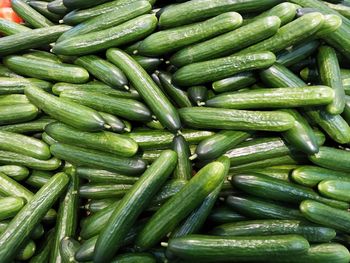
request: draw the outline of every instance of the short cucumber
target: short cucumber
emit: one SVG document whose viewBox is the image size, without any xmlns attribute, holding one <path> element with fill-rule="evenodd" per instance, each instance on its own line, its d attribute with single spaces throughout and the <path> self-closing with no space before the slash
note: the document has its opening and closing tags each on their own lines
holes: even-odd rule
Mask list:
<svg viewBox="0 0 350 263">
<path fill-rule="evenodd" d="M 349 202 L 350 199 L 348 193 L 350 185 L 350 182 L 345 181 L 341 180 L 327 180 L 320 182 L 318 185 L 318 191 L 323 195 L 329 198 L 342 201 Z"/>
<path fill-rule="evenodd" d="M 48 4 L 50 3 L 43 1 L 31 1 L 30 0 L 29 5 L 39 13 L 51 21 L 57 23 L 62 17 L 63 16 L 52 12 L 48 10 Z"/>
<path fill-rule="evenodd" d="M 25 183 L 35 188 L 40 188 L 48 182 L 48 181 L 52 176 L 53 175 L 49 172 L 45 171 L 34 170 L 31 174 L 26 180 Z"/>
<path fill-rule="evenodd" d="M 156 263 L 156 260 L 152 254 L 148 253 L 124 253 L 126 254 L 121 254 L 114 258 L 111 262 L 112 263 L 128 263 L 135 262 L 152 263 Z"/>
<path fill-rule="evenodd" d="M 55 120 L 44 116 L 35 120 L 30 121 L 23 123 L 13 124 L 0 126 L 0 131 L 5 131 L 23 134 L 31 133 L 40 132 L 44 131 L 44 127 L 48 124 L 54 121 Z"/>
<path fill-rule="evenodd" d="M 78 241 L 71 237 L 66 236 L 60 240 L 59 249 L 61 255 L 59 263 L 60 262 L 76 262 L 76 260 L 74 258 L 74 256 L 76 252 L 80 248 L 80 244 Z"/>
<path fill-rule="evenodd" d="M 29 176 L 29 170 L 25 166 L 13 165 L 4 165 L 0 166 L 0 172 L 1 172 L 14 179 L 17 181 L 21 181 L 25 179 Z"/>
<path fill-rule="evenodd" d="M 14 217 L 20 210 L 25 205 L 25 201 L 23 198 L 17 197 L 2 197 L 4 198 L 0 198 L 0 220 L 2 220 Z"/>
<path fill-rule="evenodd" d="M 212 83 L 212 87 L 213 89 L 216 93 L 220 93 L 229 91 L 233 91 L 248 87 L 252 84 L 254 84 L 257 80 L 253 72 L 248 71 L 246 72 L 238 73 L 233 75 L 233 76 L 216 81 Z"/>
<path fill-rule="evenodd" d="M 192 86 L 194 87 L 190 87 L 187 91 L 188 96 L 190 100 L 195 105 L 200 106 L 204 105 L 204 100 L 205 102 L 208 98 L 208 91 L 207 87 L 203 86 Z"/>
<path fill-rule="evenodd" d="M 319 152 L 309 156 L 309 159 L 315 164 L 322 167 L 330 169 L 348 172 L 350 171 L 350 166 L 346 160 L 348 159 L 350 154 L 348 151 L 330 147 L 323 146 L 322 148 L 321 146 Z"/>
<path fill-rule="evenodd" d="M 1 77 L 0 80 L 0 94 L 22 94 L 24 93 L 24 89 L 25 87 L 30 85 L 34 85 L 44 90 L 49 91 L 52 85 L 52 84 L 46 81 L 32 78 L 12 77 Z"/>
<path fill-rule="evenodd" d="M 172 149 L 177 153 L 177 157 L 178 159 L 176 167 L 173 174 L 173 178 L 178 179 L 189 180 L 192 176 L 192 164 L 190 158 L 191 154 L 190 150 L 189 145 L 185 139 L 182 135 L 176 135 L 173 140 L 172 145 Z"/>
<path fill-rule="evenodd" d="M 80 178 L 83 178 L 90 181 L 90 182 L 97 183 L 104 183 L 123 184 L 134 184 L 138 179 L 138 177 L 132 177 L 123 175 L 105 170 L 98 169 L 86 167 L 76 167 L 76 172 Z"/>
<path fill-rule="evenodd" d="M 27 103 L 25 104 L 20 104 L 8 105 L 0 106 L 0 125 L 16 123 L 25 122 L 35 119 L 35 118 L 38 114 L 38 108 L 36 107 L 32 104 Z"/>
<path fill-rule="evenodd" d="M 95 199 L 114 198 L 118 198 L 122 197 L 131 189 L 132 185 L 128 184 L 104 184 L 100 183 L 96 184 L 90 183 L 85 185 L 81 185 L 79 189 L 79 195 L 81 198 L 90 199 Z"/>
<path fill-rule="evenodd" d="M 27 31 L 27 32 L 32 30 L 31 29 L 25 26 L 12 21 L 7 19 L 1 18 L 0 21 L 0 31 L 3 35 L 7 36 L 16 34 Z"/>
</svg>

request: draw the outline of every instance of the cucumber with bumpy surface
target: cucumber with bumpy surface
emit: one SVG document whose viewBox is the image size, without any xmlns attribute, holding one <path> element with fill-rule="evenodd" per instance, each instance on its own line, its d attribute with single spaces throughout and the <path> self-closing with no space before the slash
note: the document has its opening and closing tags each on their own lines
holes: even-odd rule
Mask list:
<svg viewBox="0 0 350 263">
<path fill-rule="evenodd" d="M 25 183 L 30 186 L 36 188 L 40 188 L 47 183 L 50 178 L 52 177 L 52 173 L 44 171 L 34 170 L 30 176 L 26 179 Z"/>
<path fill-rule="evenodd" d="M 188 180 L 191 178 L 192 174 L 192 164 L 189 158 L 191 154 L 189 146 L 185 139 L 182 135 L 176 135 L 173 140 L 172 145 L 173 150 L 177 153 L 178 160 L 177 165 L 174 171 L 173 177 L 176 179 L 181 179 Z"/>
<path fill-rule="evenodd" d="M 119 198 L 123 196 L 131 189 L 132 185 L 124 184 L 100 184 L 102 183 L 96 184 L 91 183 L 84 185 L 80 186 L 79 191 L 79 195 L 81 198 L 90 199 L 102 199 L 111 197 L 114 198 Z"/>
<path fill-rule="evenodd" d="M 29 4 L 31 7 L 44 16 L 50 20 L 50 21 L 58 23 L 59 21 L 63 16 L 55 13 L 48 10 L 48 4 L 50 3 L 43 1 L 30 1 Z"/>
<path fill-rule="evenodd" d="M 0 80 L 0 94 L 23 94 L 24 92 L 24 88 L 27 86 L 33 85 L 38 87 L 46 91 L 49 91 L 52 85 L 52 84 L 46 81 L 33 78 L 29 78 L 15 77 L 14 78 L 10 77 L 1 77 Z"/>
<path fill-rule="evenodd" d="M 31 29 L 25 26 L 9 20 L 8 19 L 0 18 L 0 31 L 3 35 L 7 36 L 16 34 L 27 31 L 27 32 L 32 30 Z"/>
<path fill-rule="evenodd" d="M 25 205 L 25 201 L 23 198 L 15 197 L 3 197 L 5 198 L 0 198 L 0 220 L 2 220 L 14 217 L 18 212 Z"/>
<path fill-rule="evenodd" d="M 322 148 L 321 146 L 319 152 L 309 156 L 309 159 L 315 164 L 325 168 L 341 171 L 350 172 L 350 165 L 348 161 L 347 161 L 350 156 L 350 152 L 343 150 L 335 148 L 323 146 Z"/>
<path fill-rule="evenodd" d="M 25 122 L 32 120 L 36 118 L 39 112 L 38 108 L 32 104 L 28 103 L 24 104 L 17 104 L 0 106 L 0 125 L 10 124 L 14 124 L 18 123 Z"/>
<path fill-rule="evenodd" d="M 327 181 L 323 181 L 318 184 L 318 191 L 323 195 L 329 198 L 331 198 L 337 200 L 348 202 L 350 201 L 349 194 L 348 194 L 350 186 L 350 182 L 339 180 L 325 180 Z"/>
<path fill-rule="evenodd" d="M 17 181 L 21 181 L 27 178 L 29 174 L 29 171 L 27 167 L 17 165 L 4 165 L 0 166 L 0 172 L 1 172 L 14 179 Z"/>
<path fill-rule="evenodd" d="M 73 238 L 67 236 L 60 240 L 59 249 L 61 256 L 60 260 L 62 260 L 58 262 L 70 262 L 75 263 L 76 261 L 74 257 L 74 256 L 76 252 L 80 247 L 80 243 Z"/>
<path fill-rule="evenodd" d="M 105 183 L 126 184 L 131 184 L 135 183 L 138 179 L 138 177 L 133 177 L 122 175 L 105 170 L 96 169 L 87 167 L 76 167 L 76 172 L 78 175 L 80 177 L 95 183 Z"/>
<path fill-rule="evenodd" d="M 30 121 L 23 123 L 13 124 L 0 126 L 0 131 L 5 131 L 23 134 L 31 133 L 40 132 L 44 131 L 44 127 L 55 120 L 44 116 L 44 117 L 31 121 Z"/>
</svg>

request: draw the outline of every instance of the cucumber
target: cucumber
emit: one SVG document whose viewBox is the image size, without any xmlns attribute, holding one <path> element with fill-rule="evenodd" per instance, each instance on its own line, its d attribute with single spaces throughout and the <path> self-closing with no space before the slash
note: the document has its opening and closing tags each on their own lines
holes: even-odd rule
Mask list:
<svg viewBox="0 0 350 263">
<path fill-rule="evenodd" d="M 63 0 L 63 4 L 68 8 L 73 9 L 83 9 L 91 7 L 102 4 L 109 1 L 110 0 Z"/>
<path fill-rule="evenodd" d="M 93 55 L 89 55 L 87 56 L 83 56 L 76 59 L 74 63 L 84 68 L 89 71 L 92 75 L 106 84 L 112 87 L 119 88 L 123 88 L 127 89 L 130 87 L 127 87 L 128 81 L 126 77 L 122 71 L 111 63 L 97 56 Z"/>
<path fill-rule="evenodd" d="M 177 178 L 169 180 L 168 180 L 153 199 L 150 206 L 147 210 L 158 210 L 158 209 L 162 204 L 180 191 L 187 184 L 188 180 L 180 179 L 175 179 Z"/>
<path fill-rule="evenodd" d="M 136 177 L 132 177 L 123 175 L 105 170 L 96 169 L 87 167 L 76 167 L 76 172 L 80 178 L 82 178 L 94 183 L 102 183 L 123 184 L 133 184 L 139 179 Z"/>
<path fill-rule="evenodd" d="M 105 229 L 100 233 L 95 247 L 94 258 L 94 262 L 105 262 L 110 260 L 120 247 L 129 230 L 135 222 L 137 218 L 145 208 L 174 169 L 177 161 L 177 154 L 173 151 L 168 150 L 163 152 L 160 156 L 147 170 L 134 185 L 121 201 L 118 207 L 113 212 Z"/>
<path fill-rule="evenodd" d="M 39 112 L 38 108 L 32 104 L 27 103 L 25 104 L 17 104 L 0 106 L 0 125 L 9 124 L 13 124 L 30 121 L 36 118 Z"/>
<path fill-rule="evenodd" d="M 235 211 L 241 214 L 250 218 L 259 219 L 280 219 L 299 220 L 303 222 L 305 221 L 305 219 L 298 209 L 292 208 L 285 205 L 280 204 L 265 200 L 263 201 L 259 199 L 251 197 L 239 196 L 229 196 L 226 200 L 226 204 Z"/>
<path fill-rule="evenodd" d="M 127 76 L 133 86 L 138 92 L 145 102 L 150 108 L 162 125 L 172 131 L 176 131 L 181 128 L 181 124 L 179 116 L 176 110 L 163 93 L 160 89 L 154 82 L 144 69 L 131 57 L 122 51 L 118 49 L 109 49 L 107 52 L 107 59 L 120 68 Z"/>
<path fill-rule="evenodd" d="M 0 95 L 0 105 L 6 105 L 19 104 L 23 104 L 30 103 L 26 96 L 21 94 L 11 94 L 9 95 Z"/>
<path fill-rule="evenodd" d="M 60 98 L 78 103 L 85 106 L 90 107 L 96 110 L 105 112 L 125 118 L 129 120 L 140 121 L 148 121 L 152 118 L 150 110 L 141 102 L 132 99 L 118 98 L 110 95 L 100 94 L 96 92 L 85 91 L 83 90 L 78 91 L 74 90 L 68 90 L 60 93 Z"/>
<path fill-rule="evenodd" d="M 342 19 L 337 15 L 329 14 L 325 14 L 324 17 L 324 23 L 321 29 L 316 33 L 316 37 L 321 38 L 325 38 L 329 35 L 327 34 L 331 34 L 337 30 L 342 24 Z"/>
<path fill-rule="evenodd" d="M 21 247 L 17 253 L 16 258 L 18 260 L 25 261 L 30 259 L 34 254 L 36 250 L 36 243 L 35 245 L 34 241 L 30 240 L 22 247 Z"/>
<path fill-rule="evenodd" d="M 230 55 L 239 50 L 263 40 L 276 33 L 280 25 L 280 19 L 275 16 L 268 16 L 270 17 L 263 18 L 249 24 L 227 33 L 220 35 L 216 37 L 184 48 L 176 52 L 170 59 L 171 63 L 178 67 L 184 66 L 189 64 L 208 60 Z"/>
<path fill-rule="evenodd" d="M 299 184 L 306 186 L 311 187 L 317 186 L 317 184 L 324 180 L 340 180 L 345 181 L 349 180 L 350 182 L 350 177 L 348 173 L 346 172 L 336 171 L 316 166 L 312 166 L 306 165 L 308 166 L 301 166 L 293 170 L 291 174 L 292 179 Z"/>
<path fill-rule="evenodd" d="M 25 205 L 25 201 L 23 198 L 17 197 L 2 197 L 4 198 L 0 198 L 0 220 L 2 220 L 14 217 L 20 210 Z"/>
<path fill-rule="evenodd" d="M 128 263 L 135 262 L 152 263 L 156 263 L 156 260 L 152 254 L 148 253 L 127 253 L 119 255 L 112 260 L 111 263 Z"/>
<path fill-rule="evenodd" d="M 65 144 L 59 143 L 50 146 L 51 153 L 55 156 L 59 158 L 80 166 L 91 166 L 108 170 L 127 175 L 137 175 L 142 173 L 146 168 L 146 163 L 138 158 L 127 158 L 121 157 L 107 153 L 98 151 Z"/>
<path fill-rule="evenodd" d="M 218 208 L 213 208 L 211 212 L 208 217 L 209 221 L 210 221 L 216 224 L 221 224 L 226 223 L 237 222 L 242 221 L 247 219 L 242 215 L 239 214 L 233 210 L 226 206 L 222 204 L 223 205 L 216 207 Z"/>
<path fill-rule="evenodd" d="M 88 34 L 88 33 L 100 31 L 108 28 L 117 26 L 129 20 L 139 16 L 147 13 L 151 10 L 151 6 L 148 1 L 134 1 L 133 3 L 118 6 L 109 12 L 91 18 L 79 24 L 63 34 L 59 39 L 58 42 L 81 35 Z M 103 1 L 106 2 L 106 0 Z M 81 9 L 81 7 L 78 8 Z"/>
<path fill-rule="evenodd" d="M 263 11 L 272 7 L 281 2 L 277 0 L 268 0 L 263 3 L 261 1 L 253 0 L 244 1 L 218 0 L 192 0 L 177 5 L 173 5 L 169 6 L 162 11 L 159 20 L 159 26 L 162 28 L 168 28 L 188 24 L 208 18 L 215 16 L 224 12 L 232 11 L 241 12 L 256 12 Z"/>
<path fill-rule="evenodd" d="M 348 59 L 350 55 L 349 49 L 350 43 L 349 39 L 345 36 L 350 33 L 350 26 L 348 25 L 341 25 L 339 28 L 330 34 L 326 35 L 327 36 L 322 37 L 327 43 L 333 47 L 334 47 L 339 51 Z"/>
<path fill-rule="evenodd" d="M 40 221 L 62 193 L 69 181 L 69 177 L 64 173 L 58 173 L 50 179 L 48 183 L 38 191 L 22 210 L 21 210 L 11 222 L 5 231 L 0 237 L 0 242 L 2 249 L 0 252 L 2 260 L 5 262 L 10 262 L 16 255 L 18 250 L 28 237 L 31 231 Z"/>
<path fill-rule="evenodd" d="M 63 4 L 63 0 L 52 0 L 54 1 L 50 1 L 48 5 L 48 9 L 49 11 L 54 13 L 57 14 L 65 15 L 68 11 L 68 8 Z"/>
<path fill-rule="evenodd" d="M 42 246 L 37 250 L 35 255 L 30 259 L 29 263 L 45 263 L 49 261 L 49 256 L 51 248 L 53 237 L 53 232 L 51 229 L 46 235 L 42 243 Z"/>
<path fill-rule="evenodd" d="M 40 238 L 41 238 L 44 233 L 44 229 L 42 224 L 39 223 L 32 231 L 30 234 L 30 238 L 34 239 L 32 240 L 36 240 Z M 2 220 L 0 224 L 0 232 L 1 234 L 5 231 L 9 224 L 11 220 Z"/>
<path fill-rule="evenodd" d="M 24 93 L 24 89 L 25 87 L 30 85 L 34 85 L 44 90 L 49 91 L 52 85 L 52 84 L 46 81 L 32 78 L 14 77 L 0 77 L 0 93 L 1 95 L 6 94 L 22 94 Z"/>
<path fill-rule="evenodd" d="M 48 181 L 52 176 L 52 174 L 50 172 L 34 170 L 31 174 L 26 180 L 25 183 L 35 188 L 40 188 L 48 182 Z"/>
<path fill-rule="evenodd" d="M 330 198 L 341 201 L 349 202 L 350 199 L 348 195 L 348 191 L 350 186 L 350 182 L 345 181 L 341 180 L 327 180 L 320 182 L 318 185 L 318 191 L 323 195 L 329 198 Z"/>
<path fill-rule="evenodd" d="M 255 174 L 247 172 L 233 176 L 231 180 L 232 185 L 245 192 L 252 195 L 263 198 L 294 204 L 298 204 L 302 201 L 306 199 L 314 200 L 335 207 L 342 209 L 348 209 L 349 205 L 347 203 L 334 200 L 322 197 L 312 190 L 308 188 L 299 185 L 274 178 L 265 175 L 259 174 Z"/>
<path fill-rule="evenodd" d="M 287 167 L 281 166 L 273 166 L 271 167 L 261 168 L 249 169 L 245 171 L 243 169 L 241 172 L 249 172 L 266 175 L 274 178 L 286 181 L 290 181 L 289 176 L 292 172 L 295 167 L 291 166 L 293 167 L 285 166 Z M 238 173 L 239 175 L 240 171 L 237 171 L 237 175 Z M 234 172 L 233 172 L 233 177 L 236 173 Z"/>
<path fill-rule="evenodd" d="M 6 131 L 10 132 L 23 134 L 43 131 L 45 126 L 50 123 L 54 121 L 55 120 L 44 116 L 35 120 L 17 124 L 7 125 L 0 126 L 0 131 Z"/>
<path fill-rule="evenodd" d="M 261 89 L 227 93 L 216 96 L 206 101 L 206 106 L 210 107 L 234 109 L 250 109 L 273 108 L 289 108 L 311 106 L 326 105 L 332 103 L 335 98 L 335 93 L 329 86 L 305 86 L 307 87 L 293 88 L 277 88 Z"/>
<path fill-rule="evenodd" d="M 154 214 L 141 231 L 137 238 L 135 243 L 138 248 L 143 249 L 150 248 L 162 239 L 165 235 L 171 231 L 204 200 L 207 195 L 211 192 L 219 185 L 220 185 L 227 173 L 227 168 L 222 162 L 212 162 L 203 168 L 175 195 L 171 198 Z M 174 211 L 175 207 L 178 212 L 176 214 L 169 211 Z"/>
<path fill-rule="evenodd" d="M 99 113 L 107 125 L 111 127 L 107 129 L 118 133 L 127 132 L 128 130 L 129 129 L 125 126 L 124 122 L 115 116 L 111 114 L 103 112 L 99 112 Z"/>
<path fill-rule="evenodd" d="M 45 127 L 45 132 L 55 140 L 59 142 L 97 150 L 100 150 L 105 152 L 114 153 L 118 155 L 126 157 L 130 157 L 136 154 L 138 147 L 137 143 L 127 136 L 105 131 L 92 133 L 88 132 L 83 132 L 64 124 L 57 122 L 55 122 L 50 124 Z M 0 133 L 1 136 L 1 130 Z"/>
<path fill-rule="evenodd" d="M 349 233 L 349 224 L 350 212 L 346 211 L 335 208 L 329 206 L 315 201 L 309 200 L 304 200 L 300 205 L 300 210 L 303 215 L 310 221 L 324 226 L 333 228 L 342 232 Z"/>
<path fill-rule="evenodd" d="M 9 69 L 3 65 L 0 64 L 0 77 L 17 78 L 21 78 L 23 77 L 19 75 Z"/>
<path fill-rule="evenodd" d="M 45 92 L 38 88 L 33 86 L 27 86 L 25 89 L 25 94 L 30 101 L 41 109 L 46 113 L 51 116 L 57 120 L 74 127 L 84 131 L 94 131 L 101 130 L 105 124 L 101 116 L 94 110 L 82 105 L 57 97 Z"/>
<path fill-rule="evenodd" d="M 83 207 L 88 211 L 92 213 L 95 213 L 100 211 L 106 208 L 117 201 L 115 200 L 119 200 L 118 199 L 112 198 L 107 198 L 105 199 L 100 199 L 90 200 L 88 204 Z"/>
<path fill-rule="evenodd" d="M 342 84 L 340 69 L 339 64 L 335 50 L 331 47 L 327 46 L 321 46 L 318 51 L 317 57 L 318 67 L 319 72 L 322 83 L 330 87 L 334 90 L 335 95 L 333 100 L 326 108 L 327 112 L 334 115 L 342 113 L 344 109 L 345 105 L 345 93 Z"/>
<path fill-rule="evenodd" d="M 48 4 L 50 3 L 43 1 L 30 1 L 28 4 L 39 13 L 51 21 L 57 23 L 62 17 L 62 15 L 57 14 L 48 10 Z"/>
<path fill-rule="evenodd" d="M 149 73 L 152 73 L 163 63 L 164 59 L 160 58 L 154 58 L 142 56 L 136 55 L 132 55 L 132 58 L 137 61 L 136 62 L 140 64 L 141 67 Z"/>
<path fill-rule="evenodd" d="M 93 32 L 67 39 L 57 43 L 53 48 L 53 52 L 60 55 L 84 55 L 104 50 L 108 48 L 120 46 L 142 39 L 154 31 L 157 24 L 157 19 L 154 15 L 146 14 L 130 20 L 115 27 L 108 28 L 97 32 Z"/>
<path fill-rule="evenodd" d="M 173 52 L 191 44 L 203 41 L 227 32 L 232 30 L 240 26 L 243 20 L 240 14 L 233 12 L 227 12 L 205 21 L 176 28 L 166 30 L 162 30 L 152 34 L 143 40 L 136 51 L 139 54 L 147 56 L 159 56 Z"/>
<path fill-rule="evenodd" d="M 95 199 L 114 198 L 119 198 L 123 196 L 131 189 L 132 185 L 126 184 L 100 184 L 102 183 L 96 184 L 91 183 L 84 185 L 80 186 L 79 191 L 79 195 L 81 198 L 90 199 Z"/>
<path fill-rule="evenodd" d="M 256 236 L 244 237 L 225 237 L 202 235 L 188 235 L 188 236 L 171 239 L 166 250 L 181 258 L 188 260 L 227 261 L 234 262 L 257 261 L 264 262 L 268 261 L 271 257 L 279 256 L 284 257 L 293 254 L 294 258 L 301 254 L 305 254 L 308 250 L 310 246 L 306 239 L 297 235 Z"/>
<path fill-rule="evenodd" d="M 41 134 L 41 138 L 47 145 L 51 145 L 57 143 L 57 141 L 50 136 L 45 132 Z"/>
<path fill-rule="evenodd" d="M 234 74 L 249 70 L 265 68 L 270 66 L 277 60 L 274 54 L 270 52 L 259 52 L 251 53 L 240 55 L 234 55 L 202 62 L 199 62 L 184 66 L 174 73 L 172 80 L 175 82 L 173 83 L 183 86 L 192 86 L 214 81 L 222 79 L 233 75 Z"/>
<path fill-rule="evenodd" d="M 179 109 L 179 113 L 182 121 L 189 127 L 194 128 L 230 129 L 245 130 L 281 131 L 285 131 L 293 127 L 295 119 L 290 114 L 279 111 L 250 111 L 242 110 L 226 109 L 203 107 L 190 107 Z"/>
<path fill-rule="evenodd" d="M 261 236 L 278 235 L 293 234 L 300 235 L 307 239 L 310 242 L 318 242 L 316 243 L 330 242 L 336 235 L 334 229 L 318 226 L 309 225 L 296 220 L 279 220 L 272 219 L 268 220 L 255 220 L 231 223 L 226 224 L 215 227 L 210 233 L 214 235 L 225 236 Z"/>
<path fill-rule="evenodd" d="M 341 171 L 348 172 L 350 171 L 350 166 L 346 160 L 348 159 L 350 154 L 348 151 L 334 148 L 331 147 L 321 146 L 319 152 L 309 156 L 310 161 L 319 166 L 330 169 L 335 170 Z"/>
<path fill-rule="evenodd" d="M 0 19 L 0 31 L 3 35 L 7 36 L 16 34 L 27 31 L 27 32 L 32 30 L 31 29 L 25 26 L 14 22 L 7 19 L 1 18 Z"/>
<path fill-rule="evenodd" d="M 21 181 L 25 179 L 29 176 L 29 171 L 26 167 L 17 165 L 4 165 L 0 166 L 0 172 L 1 172 L 14 179 L 17 181 Z"/>
<path fill-rule="evenodd" d="M 44 16 L 31 7 L 26 1 L 20 0 L 11 0 L 11 6 L 12 8 L 16 13 L 18 15 L 30 25 L 35 28 L 40 28 L 53 26 L 54 24 Z"/>
<path fill-rule="evenodd" d="M 77 262 L 74 258 L 74 256 L 76 252 L 80 247 L 80 243 L 73 238 L 68 236 L 66 237 L 65 237 L 60 241 L 59 248 L 61 256 L 60 260 L 62 260 L 59 262 Z"/>
<path fill-rule="evenodd" d="M 350 9 L 348 5 L 344 4 L 344 2 L 342 1 L 337 1 L 333 4 L 332 5 L 332 1 L 328 2 L 324 2 L 327 6 L 336 11 L 342 15 L 349 19 L 350 15 Z"/>
<path fill-rule="evenodd" d="M 230 77 L 222 79 L 223 80 L 214 81 L 212 84 L 212 88 L 216 93 L 220 93 L 230 91 L 241 90 L 239 89 L 245 88 L 256 82 L 257 80 L 253 72 L 247 71 L 248 72 L 237 73 Z"/>
<path fill-rule="evenodd" d="M 12 55 L 4 58 L 3 62 L 7 67 L 16 72 L 22 75 L 52 81 L 62 81 L 74 83 L 84 83 L 88 81 L 89 77 L 89 73 L 83 68 L 78 66 L 74 66 L 69 64 L 61 63 L 39 60 L 28 58 L 21 56 Z"/>
<path fill-rule="evenodd" d="M 205 102 L 208 98 L 208 89 L 204 86 L 193 86 L 188 89 L 187 92 L 189 98 L 195 105 L 200 106 L 204 105 L 204 100 Z"/>
<path fill-rule="evenodd" d="M 173 140 L 172 144 L 172 148 L 177 154 L 177 158 L 178 158 L 176 167 L 173 175 L 174 179 L 178 179 L 189 180 L 192 176 L 192 164 L 189 158 L 190 158 L 191 154 L 189 146 L 185 139 L 182 135 L 176 135 Z"/>
</svg>

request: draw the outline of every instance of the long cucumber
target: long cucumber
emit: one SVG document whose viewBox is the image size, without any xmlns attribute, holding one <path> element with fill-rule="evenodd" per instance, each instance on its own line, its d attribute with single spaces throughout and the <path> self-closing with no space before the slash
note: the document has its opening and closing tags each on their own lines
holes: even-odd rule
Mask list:
<svg viewBox="0 0 350 263">
<path fill-rule="evenodd" d="M 100 184 L 102 183 L 96 184 L 91 183 L 84 185 L 80 186 L 79 191 L 79 195 L 81 198 L 90 199 L 97 200 L 95 199 L 114 198 L 118 198 L 122 197 L 131 189 L 132 185 L 126 184 Z"/>
<path fill-rule="evenodd" d="M 134 184 L 138 179 L 138 177 L 132 177 L 123 175 L 105 170 L 97 169 L 86 167 L 76 167 L 76 172 L 80 178 L 83 178 L 89 180 L 90 182 L 97 183 L 105 183 L 124 184 Z"/>
<path fill-rule="evenodd" d="M 325 146 L 322 147 L 321 146 L 319 152 L 309 156 L 309 159 L 315 164 L 322 167 L 326 168 L 340 171 L 349 172 L 350 170 L 350 166 L 346 160 L 348 159 L 350 154 L 348 151 L 334 148 Z"/>
<path fill-rule="evenodd" d="M 26 86 L 34 85 L 46 91 L 49 91 L 52 85 L 52 84 L 46 81 L 33 78 L 15 77 L 1 77 L 0 80 L 0 93 L 1 95 L 6 94 L 23 94 Z"/>
<path fill-rule="evenodd" d="M 9 20 L 8 19 L 0 18 L 0 31 L 3 35 L 7 36 L 16 34 L 27 31 L 27 32 L 32 30 L 31 29 L 25 26 Z"/>
<path fill-rule="evenodd" d="M 178 159 L 176 168 L 175 168 L 173 176 L 175 179 L 179 179 L 188 180 L 192 177 L 192 164 L 189 158 L 190 158 L 191 154 L 189 146 L 185 139 L 182 135 L 178 135 L 174 137 L 172 144 L 172 148 L 177 154 Z"/>
</svg>

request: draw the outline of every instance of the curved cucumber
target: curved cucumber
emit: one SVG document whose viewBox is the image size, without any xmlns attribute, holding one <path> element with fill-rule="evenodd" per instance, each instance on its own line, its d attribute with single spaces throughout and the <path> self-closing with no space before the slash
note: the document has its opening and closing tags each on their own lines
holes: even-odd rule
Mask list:
<svg viewBox="0 0 350 263">
<path fill-rule="evenodd" d="M 12 77 L 1 77 L 0 80 L 0 94 L 23 94 L 24 92 L 24 87 L 33 85 L 46 91 L 49 91 L 52 85 L 52 84 L 46 81 L 32 78 Z"/>
<path fill-rule="evenodd" d="M 132 177 L 123 175 L 105 170 L 96 169 L 92 168 L 84 167 L 77 167 L 75 172 L 79 175 L 78 176 L 87 180 L 94 183 L 104 183 L 125 184 L 134 184 L 138 179 L 138 177 Z"/>
<path fill-rule="evenodd" d="M 0 198 L 0 220 L 2 220 L 14 217 L 20 210 L 25 205 L 25 201 L 23 198 L 15 197 L 2 197 L 4 198 Z"/>
<path fill-rule="evenodd" d="M 348 193 L 350 186 L 350 182 L 338 180 L 325 180 L 327 181 L 323 181 L 318 184 L 318 191 L 323 195 L 329 198 L 342 201 L 349 202 L 350 200 Z"/>
<path fill-rule="evenodd" d="M 46 117 L 42 117 L 32 121 L 28 121 L 24 123 L 13 124 L 0 126 L 0 130 L 2 131 L 6 131 L 16 133 L 24 134 L 28 133 L 31 134 L 36 132 L 40 132 L 44 131 L 44 126 L 56 120 Z"/>
<path fill-rule="evenodd" d="M 348 151 L 330 147 L 323 146 L 322 148 L 321 146 L 319 152 L 309 156 L 309 159 L 315 164 L 322 167 L 330 169 L 348 172 L 350 171 L 350 164 L 346 161 L 350 157 L 350 153 Z"/>
<path fill-rule="evenodd" d="M 17 181 L 21 181 L 27 178 L 29 174 L 29 171 L 27 167 L 17 165 L 4 165 L 0 166 L 0 172 L 1 172 L 14 179 Z"/>
</svg>

